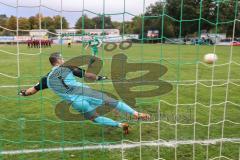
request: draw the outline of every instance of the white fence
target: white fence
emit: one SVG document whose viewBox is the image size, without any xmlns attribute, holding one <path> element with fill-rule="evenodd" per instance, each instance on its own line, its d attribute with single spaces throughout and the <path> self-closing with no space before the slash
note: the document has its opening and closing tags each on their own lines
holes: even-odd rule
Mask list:
<svg viewBox="0 0 240 160">
<path fill-rule="evenodd" d="M 82 36 L 75 36 L 71 35 L 69 36 L 65 36 L 61 37 L 61 36 L 51 38 L 55 44 L 64 44 L 68 43 L 69 40 L 71 40 L 71 42 L 86 42 L 88 41 L 93 37 L 88 35 Z M 25 42 L 28 40 L 35 39 L 40 40 L 45 40 L 49 39 L 48 37 L 44 36 L 40 37 L 22 36 L 0 36 L 0 43 L 8 43 Z M 97 36 L 97 38 L 98 38 L 104 42 L 120 42 L 125 40 L 134 39 L 139 39 L 139 35 L 135 34 L 130 34 L 126 35 L 113 35 Z"/>
</svg>

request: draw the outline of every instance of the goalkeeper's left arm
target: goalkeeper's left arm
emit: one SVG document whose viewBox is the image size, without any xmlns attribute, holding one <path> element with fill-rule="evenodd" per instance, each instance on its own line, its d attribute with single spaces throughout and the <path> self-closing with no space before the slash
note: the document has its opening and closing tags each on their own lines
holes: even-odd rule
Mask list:
<svg viewBox="0 0 240 160">
<path fill-rule="evenodd" d="M 81 78 L 85 77 L 86 78 L 90 80 L 94 80 L 98 81 L 100 80 L 104 80 L 109 79 L 105 76 L 100 76 L 93 73 L 87 72 L 84 71 L 86 70 L 76 67 L 71 67 L 71 69 L 73 73 L 73 75 L 78 77 Z"/>
</svg>

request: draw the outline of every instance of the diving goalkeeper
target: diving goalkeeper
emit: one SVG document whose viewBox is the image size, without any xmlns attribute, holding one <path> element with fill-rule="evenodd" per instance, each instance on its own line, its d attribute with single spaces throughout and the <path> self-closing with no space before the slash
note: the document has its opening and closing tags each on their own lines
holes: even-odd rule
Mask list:
<svg viewBox="0 0 240 160">
<path fill-rule="evenodd" d="M 97 107 L 100 107 L 106 104 L 121 112 L 127 113 L 134 116 L 135 119 L 147 120 L 151 117 L 147 114 L 138 112 L 133 109 L 125 103 L 121 101 L 116 100 L 110 97 L 103 93 L 93 89 L 86 85 L 78 81 L 77 81 L 75 77 L 83 78 L 84 77 L 94 80 L 103 80 L 107 78 L 103 76 L 98 76 L 92 73 L 88 73 L 84 70 L 80 68 L 71 66 L 64 65 L 64 60 L 59 52 L 57 52 L 50 55 L 49 60 L 53 67 L 51 71 L 45 76 L 41 78 L 40 82 L 34 86 L 25 90 L 21 90 L 19 94 L 22 96 L 29 96 L 34 94 L 43 89 L 49 88 L 59 96 L 63 99 L 71 103 L 72 107 L 79 112 L 84 115 L 85 118 L 91 120 L 96 123 L 102 125 L 123 128 L 125 134 L 127 134 L 129 125 L 126 123 L 121 123 L 113 120 L 109 118 L 103 116 L 99 116 L 96 111 Z"/>
</svg>

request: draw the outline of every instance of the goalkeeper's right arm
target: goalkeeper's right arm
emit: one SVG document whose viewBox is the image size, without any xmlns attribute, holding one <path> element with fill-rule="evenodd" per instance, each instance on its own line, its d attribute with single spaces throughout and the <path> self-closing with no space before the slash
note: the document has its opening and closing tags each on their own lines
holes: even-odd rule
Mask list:
<svg viewBox="0 0 240 160">
<path fill-rule="evenodd" d="M 22 96 L 29 96 L 34 94 L 38 92 L 38 90 L 37 90 L 33 87 L 29 88 L 25 90 L 25 89 L 20 90 L 19 95 Z"/>
<path fill-rule="evenodd" d="M 40 90 L 42 90 L 48 88 L 47 83 L 47 74 L 46 76 L 42 77 L 40 81 L 34 86 L 25 90 L 25 89 L 20 90 L 19 95 L 22 96 L 28 96 L 32 95 L 36 93 Z"/>
</svg>

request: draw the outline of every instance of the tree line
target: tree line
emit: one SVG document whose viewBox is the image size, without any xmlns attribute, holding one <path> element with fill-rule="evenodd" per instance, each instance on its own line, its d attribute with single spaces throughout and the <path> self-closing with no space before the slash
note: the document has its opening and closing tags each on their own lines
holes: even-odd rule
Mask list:
<svg viewBox="0 0 240 160">
<path fill-rule="evenodd" d="M 233 33 L 234 19 L 240 19 L 240 2 L 237 0 L 220 1 L 212 0 L 166 0 L 166 3 L 156 2 L 148 7 L 143 15 L 134 16 L 130 21 L 121 22 L 111 21 L 111 17 L 102 16 L 90 18 L 85 15 L 79 18 L 75 26 L 75 28 L 115 28 L 119 29 L 121 33 L 128 34 L 138 34 L 145 37 L 148 30 L 159 30 L 159 37 L 178 37 L 197 36 L 203 31 L 210 33 L 225 33 L 231 37 Z M 235 37 L 240 37 L 240 22 L 235 20 Z"/>
<path fill-rule="evenodd" d="M 146 11 L 143 15 L 136 16 L 130 21 L 124 23 L 121 28 L 121 31 L 127 33 L 133 33 L 142 35 L 146 35 L 148 30 L 159 30 L 159 37 L 188 37 L 198 36 L 203 31 L 210 33 L 226 33 L 228 37 L 232 37 L 234 25 L 234 19 L 240 19 L 240 2 L 237 0 L 222 1 L 210 0 L 182 0 L 166 0 L 167 3 L 157 2 L 147 7 Z M 235 20 L 235 37 L 240 37 L 240 22 Z"/>
<path fill-rule="evenodd" d="M 48 16 L 45 17 L 40 14 L 36 14 L 35 16 L 32 16 L 28 18 L 24 17 L 19 17 L 18 20 L 18 29 L 21 30 L 27 30 L 38 29 L 40 28 L 40 24 L 42 29 L 46 29 L 51 32 L 55 32 L 55 30 L 61 28 L 61 16 L 57 15 L 52 17 Z M 0 26 L 1 26 L 8 29 L 10 29 L 8 30 L 0 28 L 0 35 L 15 35 L 16 33 L 9 30 L 16 30 L 17 28 L 17 20 L 16 16 L 12 16 L 8 17 L 7 16 L 3 14 L 4 15 L 0 15 Z M 62 27 L 63 29 L 67 29 L 69 27 L 69 23 L 67 21 L 65 17 L 62 17 Z M 25 34 L 29 34 L 27 31 Z M 24 34 L 24 32 L 20 32 L 23 34 Z"/>
<path fill-rule="evenodd" d="M 146 10 L 144 14 L 133 17 L 130 21 L 121 22 L 113 21 L 110 16 L 101 15 L 91 18 L 86 15 L 80 17 L 75 24 L 75 29 L 86 29 L 103 28 L 107 29 L 114 28 L 119 29 L 121 33 L 128 34 L 140 34 L 140 36 L 146 35 L 148 30 L 159 30 L 159 36 L 168 37 L 176 37 L 197 36 L 203 29 L 207 32 L 220 33 L 225 33 L 229 36 L 232 36 L 233 32 L 234 19 L 240 19 L 240 3 L 236 0 L 223 1 L 209 0 L 184 0 L 183 3 L 179 0 L 166 0 L 166 3 L 158 2 L 150 5 Z M 41 19 L 41 28 L 49 30 L 51 32 L 55 32 L 56 29 L 60 29 L 61 25 L 61 18 L 59 15 L 51 17 L 47 16 L 45 17 L 39 14 L 28 18 L 22 17 L 18 18 L 19 29 L 24 30 L 39 29 L 39 19 Z M 16 22 L 17 20 L 15 16 L 8 17 L 5 15 L 0 15 L 0 26 L 13 30 L 16 30 Z M 237 20 L 235 27 L 235 36 L 240 36 L 240 22 Z M 69 28 L 69 24 L 66 18 L 62 16 L 62 28 L 64 29 Z M 5 35 L 12 33 L 0 28 L 0 34 Z"/>
</svg>

